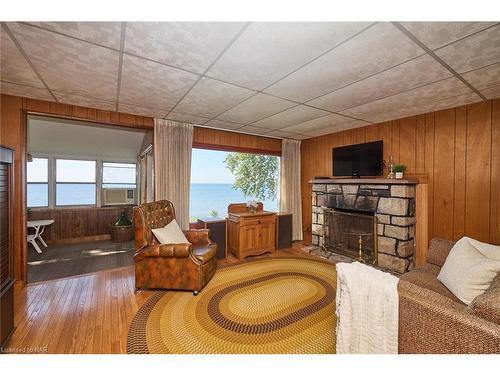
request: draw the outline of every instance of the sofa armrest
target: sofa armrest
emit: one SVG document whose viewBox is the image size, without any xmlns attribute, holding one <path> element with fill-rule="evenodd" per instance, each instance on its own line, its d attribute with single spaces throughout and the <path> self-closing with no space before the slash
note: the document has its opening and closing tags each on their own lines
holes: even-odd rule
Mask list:
<svg viewBox="0 0 500 375">
<path fill-rule="evenodd" d="M 399 296 L 399 353 L 500 353 L 500 327 L 496 324 L 468 313 L 463 305 L 432 291 L 400 279 L 398 288 Z"/>
<path fill-rule="evenodd" d="M 158 244 L 147 246 L 141 249 L 135 253 L 134 258 L 135 262 L 138 262 L 142 260 L 147 257 L 166 257 L 181 258 L 188 257 L 191 251 L 192 247 L 191 243 L 184 243 L 180 244 Z"/>
<path fill-rule="evenodd" d="M 213 242 L 209 239 L 209 234 L 210 230 L 208 229 L 191 229 L 189 230 L 185 230 L 183 231 L 186 237 L 190 243 L 197 245 L 207 245 Z"/>
</svg>

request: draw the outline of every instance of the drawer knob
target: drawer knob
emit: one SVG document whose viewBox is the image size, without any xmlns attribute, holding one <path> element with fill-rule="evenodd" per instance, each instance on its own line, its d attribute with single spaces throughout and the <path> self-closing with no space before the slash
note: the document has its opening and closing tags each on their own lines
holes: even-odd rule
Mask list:
<svg viewBox="0 0 500 375">
<path fill-rule="evenodd" d="M 261 220 L 258 220 L 258 224 L 261 224 Z"/>
</svg>

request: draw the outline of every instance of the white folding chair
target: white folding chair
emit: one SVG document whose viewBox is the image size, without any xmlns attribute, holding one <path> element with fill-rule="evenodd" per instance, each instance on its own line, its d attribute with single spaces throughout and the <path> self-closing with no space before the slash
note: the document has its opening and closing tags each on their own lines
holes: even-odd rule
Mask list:
<svg viewBox="0 0 500 375">
<path fill-rule="evenodd" d="M 42 251 L 39 246 L 36 242 L 36 238 L 37 234 L 28 234 L 27 237 L 27 241 L 32 244 L 36 251 L 41 254 L 42 252 Z"/>
</svg>

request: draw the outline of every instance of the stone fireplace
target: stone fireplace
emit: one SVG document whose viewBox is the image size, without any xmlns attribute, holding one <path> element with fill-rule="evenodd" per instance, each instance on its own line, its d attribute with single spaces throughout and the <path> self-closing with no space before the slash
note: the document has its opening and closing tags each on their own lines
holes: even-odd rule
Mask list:
<svg viewBox="0 0 500 375">
<path fill-rule="evenodd" d="M 397 273 L 404 273 L 413 268 L 415 261 L 415 188 L 417 182 L 409 180 L 383 179 L 316 179 L 312 181 L 312 242 L 327 252 L 345 255 L 356 259 L 361 254 L 364 261 Z"/>
</svg>

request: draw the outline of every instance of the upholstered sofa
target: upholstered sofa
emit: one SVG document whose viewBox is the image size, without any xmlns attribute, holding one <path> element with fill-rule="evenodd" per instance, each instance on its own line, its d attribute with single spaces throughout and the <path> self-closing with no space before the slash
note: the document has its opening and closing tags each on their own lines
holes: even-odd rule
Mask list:
<svg viewBox="0 0 500 375">
<path fill-rule="evenodd" d="M 214 274 L 217 266 L 217 245 L 209 239 L 209 230 L 205 229 L 186 230 L 184 233 L 189 243 L 177 244 L 159 244 L 151 230 L 163 227 L 172 221 L 175 217 L 175 209 L 170 201 L 164 200 L 145 204 L 134 209 L 135 238 L 135 288 L 189 290 L 196 295 L 208 282 Z"/>
<path fill-rule="evenodd" d="M 496 277 L 490 288 L 483 294 L 475 298 L 468 307 L 457 298 L 438 280 L 437 276 L 455 242 L 438 239 L 432 239 L 425 264 L 401 276 L 398 288 L 400 298 L 399 307 L 399 353 L 500 353 L 500 275 Z"/>
</svg>

